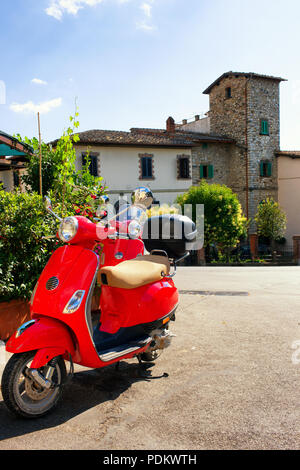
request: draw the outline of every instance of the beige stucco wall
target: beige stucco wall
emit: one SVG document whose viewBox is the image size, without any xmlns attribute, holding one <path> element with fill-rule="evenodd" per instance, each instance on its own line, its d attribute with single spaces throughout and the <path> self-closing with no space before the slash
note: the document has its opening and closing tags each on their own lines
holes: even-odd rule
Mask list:
<svg viewBox="0 0 300 470">
<path fill-rule="evenodd" d="M 209 117 L 206 117 L 201 119 L 190 122 L 186 124 L 181 124 L 176 126 L 178 130 L 183 131 L 209 134 L 210 132 L 210 121 Z"/>
<path fill-rule="evenodd" d="M 2 182 L 6 191 L 11 191 L 15 190 L 14 183 L 13 171 L 9 170 L 11 171 L 4 171 L 0 172 L 0 182 Z M 19 189 L 23 192 L 25 192 L 25 185 L 23 185 L 20 179 L 20 184 Z M 20 177 L 25 174 L 25 170 L 19 170 L 19 175 Z"/>
<path fill-rule="evenodd" d="M 300 235 L 300 158 L 293 158 L 280 156 L 278 159 L 278 197 L 279 203 L 285 212 L 287 217 L 287 230 L 285 236 L 289 245 L 291 245 L 293 235 Z"/>
<path fill-rule="evenodd" d="M 112 202 L 118 199 L 120 192 L 129 196 L 135 187 L 144 185 L 150 187 L 153 192 L 156 199 L 161 203 L 173 203 L 178 195 L 186 191 L 192 185 L 192 180 L 177 179 L 177 155 L 188 155 L 191 159 L 191 150 L 183 148 L 175 149 L 159 148 L 104 146 L 89 146 L 90 153 L 98 153 L 98 168 L 99 176 L 103 176 L 105 185 L 108 186 L 108 193 Z M 145 153 L 153 155 L 154 163 L 154 174 L 155 178 L 152 180 L 143 180 L 139 179 L 139 154 L 145 154 Z M 82 153 L 87 151 L 87 146 L 79 145 L 76 148 L 77 159 L 76 164 L 77 169 L 81 169 L 82 161 Z"/>
<path fill-rule="evenodd" d="M 6 191 L 12 191 L 13 189 L 13 172 L 11 171 L 0 171 L 0 182 L 2 182 Z"/>
</svg>

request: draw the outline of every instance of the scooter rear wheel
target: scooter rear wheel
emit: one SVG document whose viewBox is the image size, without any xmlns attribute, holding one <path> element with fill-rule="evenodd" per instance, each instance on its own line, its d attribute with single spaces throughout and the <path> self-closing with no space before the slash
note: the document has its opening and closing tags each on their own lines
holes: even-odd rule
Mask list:
<svg viewBox="0 0 300 470">
<path fill-rule="evenodd" d="M 35 351 L 31 351 L 26 353 L 14 354 L 9 360 L 4 370 L 2 377 L 1 389 L 4 401 L 9 410 L 20 417 L 27 418 L 37 418 L 43 416 L 47 413 L 55 408 L 59 402 L 62 396 L 62 387 L 66 378 L 66 369 L 64 361 L 61 356 L 58 358 L 52 378 L 54 386 L 49 389 L 44 388 L 38 385 L 30 378 L 26 374 L 26 370 L 30 365 L 35 355 Z M 39 369 L 40 374 L 44 374 L 48 367 L 46 366 Z"/>
</svg>

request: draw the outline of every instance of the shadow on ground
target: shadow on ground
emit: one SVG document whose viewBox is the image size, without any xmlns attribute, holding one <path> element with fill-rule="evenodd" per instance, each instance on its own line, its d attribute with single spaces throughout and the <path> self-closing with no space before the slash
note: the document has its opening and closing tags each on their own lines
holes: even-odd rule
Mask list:
<svg viewBox="0 0 300 470">
<path fill-rule="evenodd" d="M 50 414 L 40 418 L 32 419 L 24 419 L 16 417 L 8 411 L 3 401 L 0 402 L 0 441 L 3 440 L 58 426 L 94 407 L 108 401 L 112 401 L 128 389 L 137 381 L 148 381 L 164 377 L 165 375 L 154 377 L 150 368 L 154 366 L 154 363 L 132 364 L 125 362 L 120 362 L 118 369 L 113 365 L 98 369 L 81 371 L 74 374 L 72 381 L 65 386 L 63 398 L 57 408 Z"/>
</svg>

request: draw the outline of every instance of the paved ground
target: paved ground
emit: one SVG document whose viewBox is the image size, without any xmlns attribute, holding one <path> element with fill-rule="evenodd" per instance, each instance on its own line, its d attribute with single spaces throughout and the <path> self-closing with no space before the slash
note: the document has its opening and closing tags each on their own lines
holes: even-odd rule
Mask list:
<svg viewBox="0 0 300 470">
<path fill-rule="evenodd" d="M 122 362 L 119 371 L 112 367 L 99 370 L 77 369 L 72 383 L 67 387 L 64 400 L 55 413 L 46 418 L 30 422 L 16 419 L 9 414 L 0 398 L 0 449 L 201 449 L 300 449 L 299 377 L 300 373 L 300 267 L 180 268 L 175 279 L 181 292 L 181 304 L 172 331 L 178 335 L 154 366 L 149 367 L 145 379 L 139 376 L 137 362 L 133 360 Z M 298 350 L 293 348 L 295 341 L 299 341 Z"/>
</svg>

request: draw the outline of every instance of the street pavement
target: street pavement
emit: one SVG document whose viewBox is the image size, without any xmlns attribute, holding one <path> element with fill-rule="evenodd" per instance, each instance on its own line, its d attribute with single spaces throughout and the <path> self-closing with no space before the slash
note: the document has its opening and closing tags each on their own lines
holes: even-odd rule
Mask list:
<svg viewBox="0 0 300 470">
<path fill-rule="evenodd" d="M 180 291 L 180 305 L 175 323 L 171 323 L 171 331 L 177 335 L 155 364 L 147 366 L 141 371 L 136 360 L 122 361 L 118 370 L 113 366 L 102 369 L 92 370 L 76 366 L 73 381 L 66 386 L 64 400 L 52 414 L 39 420 L 27 421 L 13 417 L 7 410 L 0 395 L 0 449 L 96 449 L 113 450 L 262 449 L 300 449 L 299 377 L 300 373 L 300 267 L 183 267 L 178 269 L 175 281 Z"/>
</svg>

